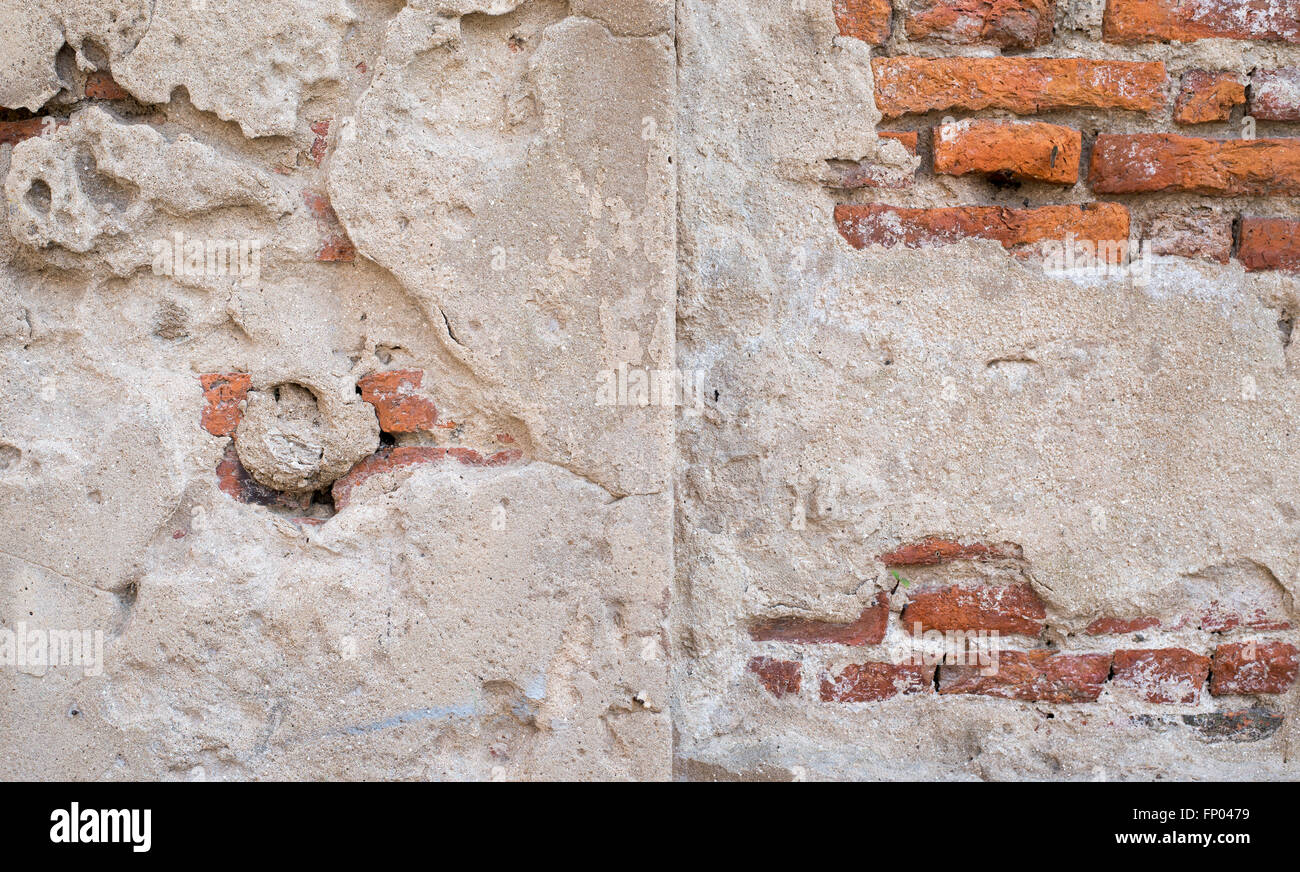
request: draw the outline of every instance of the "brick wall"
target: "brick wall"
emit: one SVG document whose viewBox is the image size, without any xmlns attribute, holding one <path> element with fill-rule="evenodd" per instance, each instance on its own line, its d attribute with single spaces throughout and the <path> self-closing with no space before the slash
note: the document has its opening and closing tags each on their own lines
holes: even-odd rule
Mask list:
<svg viewBox="0 0 1300 872">
<path fill-rule="evenodd" d="M 1136 722 L 1184 714 L 1188 726 L 1234 742 L 1266 738 L 1284 721 L 1282 698 L 1295 684 L 1300 663 L 1300 635 L 1289 619 L 1285 602 L 1274 589 L 1192 592 L 1179 608 L 1159 616 L 1053 615 L 1027 578 L 1029 565 L 1013 543 L 986 543 L 932 538 L 902 545 L 877 557 L 897 581 L 892 591 L 877 593 L 855 621 L 840 623 L 799 616 L 756 618 L 747 628 L 753 645 L 745 667 L 751 678 L 775 700 L 830 705 L 872 703 L 916 697 L 982 697 L 1011 703 L 1080 704 L 1098 708 L 1109 718 Z"/>
<path fill-rule="evenodd" d="M 1081 29 L 1066 4 L 1057 0 L 1008 0 L 998 3 L 938 0 L 834 0 L 834 13 L 841 35 L 873 45 L 871 64 L 884 137 L 898 138 L 921 162 L 916 174 L 901 179 L 866 161 L 832 170 L 830 182 L 846 200 L 834 214 L 840 232 L 853 247 L 942 245 L 968 238 L 993 239 L 1014 253 L 1030 253 L 1046 240 L 1108 242 L 1129 253 L 1149 244 L 1151 253 L 1221 263 L 1237 262 L 1247 270 L 1300 270 L 1300 224 L 1290 199 L 1300 192 L 1300 140 L 1293 138 L 1300 118 L 1300 65 L 1239 63 L 1233 70 L 1214 67 L 1224 56 L 1196 43 L 1210 38 L 1281 50 L 1300 42 L 1300 4 L 1292 0 L 1231 0 L 1194 5 L 1170 0 L 1108 0 L 1097 26 Z M 986 183 L 961 187 L 923 184 L 954 176 Z M 1165 43 L 1183 43 L 1181 51 L 1163 51 Z"/>
</svg>

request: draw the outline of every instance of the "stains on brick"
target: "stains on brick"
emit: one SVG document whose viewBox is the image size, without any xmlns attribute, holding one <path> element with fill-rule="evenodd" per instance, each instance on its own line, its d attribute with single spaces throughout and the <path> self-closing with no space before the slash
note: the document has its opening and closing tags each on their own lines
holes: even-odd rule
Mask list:
<svg viewBox="0 0 1300 872">
<path fill-rule="evenodd" d="M 1300 661 L 1300 650 L 1288 643 L 1275 641 L 1251 641 L 1220 644 L 1215 650 L 1212 661 L 1210 691 L 1215 696 L 1242 694 L 1277 694 L 1287 692 L 1295 682 Z"/>
<path fill-rule="evenodd" d="M 958 243 L 970 239 L 985 239 L 999 242 L 1008 250 L 1016 251 L 1044 242 L 1062 240 L 1071 235 L 1078 240 L 1127 242 L 1130 230 L 1128 209 L 1116 202 L 1084 205 L 1063 205 L 1021 209 L 991 206 L 969 206 L 926 208 L 911 208 L 880 204 L 862 205 L 840 205 L 835 208 L 835 221 L 842 236 L 856 249 L 870 245 L 918 247 Z"/>
<path fill-rule="evenodd" d="M 1201 690 L 1209 675 L 1210 658 L 1184 648 L 1164 648 L 1160 649 L 1126 649 L 1114 651 L 1112 680 L 1116 686 L 1133 692 L 1147 702 L 1160 703 L 1195 704 L 1199 701 Z"/>
<path fill-rule="evenodd" d="M 1280 68 L 1255 70 L 1251 76 L 1250 114 L 1258 120 L 1289 122 L 1300 121 L 1300 65 Z"/>
<path fill-rule="evenodd" d="M 1178 256 L 1225 264 L 1230 260 L 1233 243 L 1233 216 L 1209 209 L 1199 209 L 1180 212 L 1166 212 L 1152 216 L 1146 223 L 1143 236 L 1152 254 Z"/>
<path fill-rule="evenodd" d="M 1269 42 L 1300 43 L 1300 0 L 1210 0 L 1206 2 L 1189 2 L 1185 0 L 1108 0 L 1103 21 L 1103 35 L 1107 41 L 1119 43 L 1188 42 L 1211 38 L 1236 39 Z"/>
<path fill-rule="evenodd" d="M 885 636 L 889 614 L 887 595 L 880 591 L 872 605 L 864 608 L 856 620 L 846 623 L 835 623 L 812 619 L 789 617 L 760 621 L 751 625 L 749 632 L 754 641 L 777 641 L 804 644 L 833 644 L 850 646 L 878 645 Z"/>
<path fill-rule="evenodd" d="M 845 666 L 838 675 L 822 674 L 820 684 L 820 699 L 824 702 L 867 702 L 885 700 L 901 694 L 933 693 L 935 667 L 910 664 L 896 664 L 885 662 L 870 662 Z"/>
</svg>

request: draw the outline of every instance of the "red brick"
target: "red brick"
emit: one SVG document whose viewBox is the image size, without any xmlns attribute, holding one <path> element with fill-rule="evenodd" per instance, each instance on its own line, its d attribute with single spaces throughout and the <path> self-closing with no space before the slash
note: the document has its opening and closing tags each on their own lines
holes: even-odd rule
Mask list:
<svg viewBox="0 0 1300 872">
<path fill-rule="evenodd" d="M 315 136 L 310 151 L 310 157 L 315 165 L 320 166 L 324 158 L 327 148 L 331 119 L 311 123 L 311 129 Z"/>
<path fill-rule="evenodd" d="M 1272 694 L 1286 692 L 1296 680 L 1300 652 L 1295 646 L 1281 642 L 1261 642 L 1224 643 L 1216 648 L 1211 669 L 1210 692 L 1215 695 L 1267 693 Z"/>
<path fill-rule="evenodd" d="M 1129 634 L 1160 626 L 1160 619 L 1153 617 L 1144 617 L 1132 619 L 1124 619 L 1112 617 L 1104 617 L 1093 621 L 1084 631 L 1089 635 L 1114 635 Z"/>
<path fill-rule="evenodd" d="M 234 436 L 242 414 L 241 406 L 251 387 L 251 375 L 244 373 L 210 373 L 198 376 L 207 402 L 201 413 L 201 426 L 214 436 Z"/>
<path fill-rule="evenodd" d="M 885 139 L 891 139 L 901 143 L 911 155 L 916 155 L 918 148 L 918 131 L 877 131 L 878 137 Z"/>
<path fill-rule="evenodd" d="M 85 96 L 88 98 L 110 100 L 128 99 L 131 95 L 119 86 L 107 71 L 95 71 L 88 74 L 85 84 Z"/>
<path fill-rule="evenodd" d="M 803 644 L 836 644 L 850 646 L 876 645 L 882 641 L 886 632 L 889 613 L 887 595 L 881 591 L 876 597 L 874 604 L 863 609 L 857 620 L 847 623 L 835 623 L 811 619 L 788 617 L 757 622 L 750 627 L 751 638 L 756 641 L 778 641 Z"/>
<path fill-rule="evenodd" d="M 305 204 L 316 221 L 322 237 L 322 241 L 316 255 L 316 260 L 324 262 L 354 262 L 356 250 L 338 219 L 327 196 L 311 191 L 304 191 L 303 195 Z"/>
<path fill-rule="evenodd" d="M 1111 42 L 1130 43 L 1173 41 L 1188 42 L 1208 38 L 1222 38 L 1265 41 L 1300 42 L 1300 0 L 1108 0 L 1103 24 L 1104 39 Z"/>
<path fill-rule="evenodd" d="M 748 670 L 758 676 L 758 680 L 766 690 L 778 699 L 788 695 L 799 695 L 802 682 L 802 664 L 794 661 L 779 660 L 766 657 L 753 657 L 748 664 Z"/>
<path fill-rule="evenodd" d="M 980 630 L 1037 637 L 1041 633 L 1046 614 L 1044 605 L 1029 583 L 1011 585 L 959 585 L 920 589 L 909 594 L 909 600 L 902 613 L 901 620 L 905 630 L 915 634 L 918 622 L 922 632 L 928 630 Z"/>
<path fill-rule="evenodd" d="M 1215 195 L 1294 196 L 1300 194 L 1300 139 L 1216 140 L 1188 137 L 1172 134 L 1101 134 L 1096 140 L 1090 170 L 1090 184 L 1097 193 L 1138 193 L 1158 191 L 1178 191 Z"/>
<path fill-rule="evenodd" d="M 1127 649 L 1113 652 L 1112 679 L 1116 686 L 1132 690 L 1148 702 L 1161 703 L 1195 704 L 1199 701 L 1201 689 L 1209 675 L 1210 658 L 1183 648 Z"/>
<path fill-rule="evenodd" d="M 1275 121 L 1300 121 L 1300 67 L 1287 67 L 1278 69 L 1256 70 L 1251 77 L 1251 91 L 1250 114 L 1257 119 Z"/>
<path fill-rule="evenodd" d="M 832 6 L 838 28 L 841 35 L 853 37 L 873 45 L 883 44 L 889 38 L 892 8 L 891 0 L 833 0 Z"/>
<path fill-rule="evenodd" d="M 936 565 L 954 560 L 973 560 L 986 561 L 996 559 L 1023 559 L 1023 552 L 1019 546 L 1011 542 L 995 543 L 984 543 L 978 542 L 967 544 L 935 537 L 929 537 L 918 541 L 902 545 L 891 551 L 879 555 L 879 559 L 887 566 L 925 566 Z"/>
<path fill-rule="evenodd" d="M 1167 77 L 1163 62 L 1100 61 L 1080 58 L 939 58 L 895 57 L 872 59 L 877 106 L 885 117 L 958 109 L 966 110 L 1003 109 L 1023 115 L 1046 111 L 1077 108 L 1123 109 L 1149 111 L 1165 104 L 1164 89 Z"/>
<path fill-rule="evenodd" d="M 422 383 L 423 372 L 419 370 L 394 370 L 367 375 L 358 381 L 362 399 L 375 406 L 381 430 L 394 434 L 413 433 L 430 430 L 436 425 L 437 413 L 434 404 L 427 398 L 417 393 Z"/>
<path fill-rule="evenodd" d="M 1007 249 L 1013 250 L 1045 241 L 1064 240 L 1069 234 L 1080 240 L 1123 240 L 1126 245 L 1129 233 L 1129 215 L 1126 207 L 1115 202 L 1086 205 L 1062 205 L 1023 209 L 988 206 L 964 206 L 926 209 L 878 205 L 837 205 L 834 218 L 843 237 L 857 249 L 872 245 L 916 247 L 957 243 L 967 239 L 986 239 L 998 241 Z"/>
<path fill-rule="evenodd" d="M 1246 103 L 1246 86 L 1234 72 L 1212 72 L 1195 68 L 1184 73 L 1175 106 L 1174 120 L 1181 124 L 1194 124 L 1229 120 L 1233 107 Z"/>
<path fill-rule="evenodd" d="M 1172 213 L 1162 213 L 1155 216 L 1147 223 L 1143 239 L 1149 243 L 1151 252 L 1157 255 L 1172 255 L 1223 263 L 1227 263 L 1230 259 L 1233 240 L 1233 220 L 1230 215 L 1209 210 L 1199 210 L 1194 212 Z"/>
<path fill-rule="evenodd" d="M 503 466 L 521 459 L 523 453 L 517 449 L 508 449 L 485 455 L 473 449 L 461 446 L 386 446 L 360 462 L 333 484 L 332 493 L 336 509 L 342 510 L 349 502 L 354 489 L 368 479 L 377 475 L 401 471 L 425 463 L 435 463 L 451 457 L 464 465 L 491 467 Z"/>
<path fill-rule="evenodd" d="M 0 121 L 0 145 L 9 144 L 16 144 L 27 139 L 39 136 L 43 133 L 46 125 L 46 116 L 15 121 Z M 55 127 L 62 126 L 67 121 L 56 121 Z"/>
<path fill-rule="evenodd" d="M 905 29 L 910 40 L 935 39 L 954 44 L 988 43 L 1007 48 L 1031 48 L 1049 43 L 1053 36 L 1054 0 L 908 0 L 904 7 Z"/>
<path fill-rule="evenodd" d="M 827 702 L 867 702 L 888 699 L 899 694 L 929 693 L 933 691 L 933 680 L 936 667 L 882 662 L 847 665 L 836 677 L 823 672 L 820 685 L 820 699 Z"/>
<path fill-rule="evenodd" d="M 1063 703 L 1096 701 L 1110 671 L 1111 657 L 1106 654 L 1067 655 L 1047 650 L 1003 651 L 998 654 L 995 674 L 984 676 L 985 667 L 940 665 L 938 675 L 938 693 L 943 694 L 977 694 L 1017 700 Z"/>
<path fill-rule="evenodd" d="M 962 175 L 973 173 L 996 174 L 1017 178 L 1061 184 L 1073 184 L 1078 180 L 1082 141 L 1081 132 L 1067 127 L 1039 122 L 987 119 L 968 119 L 934 128 L 934 169 L 937 174 Z"/>
<path fill-rule="evenodd" d="M 1248 270 L 1277 270 L 1300 271 L 1300 219 L 1242 217 L 1241 234 L 1238 256 L 1243 266 Z"/>
</svg>

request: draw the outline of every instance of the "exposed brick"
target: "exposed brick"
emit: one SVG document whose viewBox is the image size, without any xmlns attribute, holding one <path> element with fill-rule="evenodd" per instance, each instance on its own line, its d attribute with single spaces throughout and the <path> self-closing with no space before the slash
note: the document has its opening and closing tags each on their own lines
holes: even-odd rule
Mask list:
<svg viewBox="0 0 1300 872">
<path fill-rule="evenodd" d="M 846 240 L 857 249 L 872 245 L 916 247 L 956 243 L 968 239 L 986 239 L 998 241 L 1007 249 L 1012 250 L 1051 240 L 1064 240 L 1069 234 L 1080 240 L 1123 240 L 1126 245 L 1129 233 L 1129 212 L 1122 204 L 1098 203 L 1087 205 L 1061 205 L 1024 209 L 988 206 L 964 206 L 926 209 L 878 205 L 838 205 L 835 210 L 836 225 Z"/>
<path fill-rule="evenodd" d="M 890 32 L 892 7 L 891 0 L 834 0 L 832 4 L 836 22 L 841 35 L 853 37 L 873 45 L 880 45 L 888 39 Z"/>
<path fill-rule="evenodd" d="M 426 463 L 435 463 L 451 457 L 464 465 L 494 467 L 503 466 L 521 459 L 523 453 L 517 449 L 508 449 L 485 455 L 473 449 L 460 446 L 386 446 L 357 464 L 346 474 L 334 482 L 332 489 L 335 508 L 341 510 L 349 503 L 354 489 L 368 479 L 377 475 L 401 471 Z"/>
<path fill-rule="evenodd" d="M 1300 652 L 1295 646 L 1281 642 L 1251 642 L 1224 643 L 1216 648 L 1211 669 L 1210 692 L 1216 696 L 1234 694 L 1285 693 L 1296 680 Z"/>
<path fill-rule="evenodd" d="M 1133 633 L 1159 626 L 1161 621 L 1155 617 L 1144 617 L 1132 619 L 1124 619 L 1112 617 L 1104 617 L 1095 620 L 1086 627 L 1085 633 L 1089 635 L 1119 635 Z"/>
<path fill-rule="evenodd" d="M 909 39 L 935 39 L 954 44 L 990 43 L 1007 48 L 1032 48 L 1050 42 L 1053 34 L 1054 0 L 908 0 L 904 7 L 905 28 Z"/>
<path fill-rule="evenodd" d="M 1300 271 L 1300 219 L 1243 217 L 1241 224 L 1241 235 L 1238 256 L 1243 266 L 1248 270 L 1277 270 Z"/>
<path fill-rule="evenodd" d="M 331 119 L 324 120 L 312 123 L 310 127 L 315 136 L 310 151 L 310 157 L 315 165 L 320 166 L 324 158 L 327 148 Z"/>
<path fill-rule="evenodd" d="M 198 376 L 207 402 L 201 413 L 201 426 L 214 436 L 234 436 L 242 414 L 241 407 L 251 387 L 251 375 L 244 373 L 210 373 Z"/>
<path fill-rule="evenodd" d="M 1174 121 L 1183 124 L 1194 124 L 1229 120 L 1233 107 L 1246 103 L 1245 85 L 1235 73 L 1225 72 L 1212 72 L 1194 68 L 1184 73 L 1175 106 Z"/>
<path fill-rule="evenodd" d="M 1294 196 L 1300 193 L 1300 139 L 1216 140 L 1188 137 L 1172 134 L 1102 134 L 1097 138 L 1092 157 L 1089 182 L 1098 193 L 1135 193 L 1159 191 L 1179 191 L 1216 195 Z"/>
<path fill-rule="evenodd" d="M 423 372 L 419 370 L 395 370 L 370 374 L 357 382 L 363 400 L 375 406 L 380 427 L 384 432 L 396 434 L 420 432 L 430 430 L 436 425 L 437 413 L 433 402 L 417 392 L 423 381 Z"/>
<path fill-rule="evenodd" d="M 1116 686 L 1132 690 L 1148 702 L 1161 703 L 1195 704 L 1199 701 L 1201 689 L 1209 675 L 1210 658 L 1183 648 L 1129 649 L 1114 651 L 1112 679 Z"/>
<path fill-rule="evenodd" d="M 802 682 L 802 664 L 795 661 L 779 660 L 767 657 L 753 657 L 748 664 L 748 670 L 756 675 L 764 688 L 778 699 L 788 695 L 799 695 Z"/>
<path fill-rule="evenodd" d="M 986 109 L 1004 109 L 1023 115 L 1045 111 L 1076 108 L 1126 109 L 1148 111 L 1164 105 L 1165 68 L 1162 62 L 1101 61 L 1079 58 L 936 58 L 896 57 L 872 59 L 877 106 L 885 117 L 957 109 L 976 111 Z"/>
<path fill-rule="evenodd" d="M 1223 38 L 1266 41 L 1300 42 L 1300 0 L 1108 0 L 1103 23 L 1104 38 L 1110 42 L 1133 43 L 1172 41 L 1188 42 L 1206 38 Z"/>
<path fill-rule="evenodd" d="M 1172 255 L 1199 259 L 1226 264 L 1230 259 L 1233 240 L 1233 221 L 1232 216 L 1210 210 L 1200 210 L 1195 212 L 1165 213 L 1154 216 L 1147 224 L 1143 239 L 1149 243 L 1151 252 L 1157 255 Z"/>
<path fill-rule="evenodd" d="M 901 620 L 906 631 L 915 633 L 917 623 L 921 630 L 980 630 L 1031 636 L 1041 633 L 1046 615 L 1044 604 L 1028 582 L 1010 585 L 955 585 L 936 588 L 919 589 L 909 593 L 909 600 L 902 613 Z"/>
<path fill-rule="evenodd" d="M 966 544 L 936 537 L 929 537 L 912 543 L 908 543 L 878 556 L 886 566 L 923 566 L 936 565 L 954 560 L 973 560 L 986 561 L 996 559 L 1024 559 L 1021 547 L 1011 542 L 993 543 L 978 542 Z"/>
<path fill-rule="evenodd" d="M 1030 651 L 1002 651 L 998 654 L 995 674 L 985 675 L 981 673 L 994 670 L 972 665 L 939 666 L 938 689 L 940 694 L 978 694 L 1017 700 L 1064 703 L 1073 702 L 1091 702 L 1097 699 L 1110 671 L 1111 657 L 1107 654 L 1068 655 L 1042 649 Z"/>
<path fill-rule="evenodd" d="M 1239 628 L 1246 628 L 1261 631 L 1288 630 L 1293 625 L 1277 610 L 1271 610 L 1264 607 L 1245 607 L 1240 603 L 1227 603 L 1215 600 L 1210 603 L 1199 616 L 1199 629 L 1210 632 L 1222 632 Z"/>
<path fill-rule="evenodd" d="M 1250 114 L 1259 120 L 1282 121 L 1300 121 L 1300 67 L 1277 68 L 1279 69 L 1257 70 L 1251 76 Z"/>
<path fill-rule="evenodd" d="M 322 241 L 316 255 L 316 260 L 326 262 L 354 262 L 356 253 L 354 245 L 348 237 L 326 195 L 310 191 L 304 191 L 303 195 L 305 204 L 316 221 L 322 237 Z"/>
<path fill-rule="evenodd" d="M 811 619 L 788 617 L 757 622 L 750 627 L 751 638 L 756 641 L 778 641 L 805 644 L 836 644 L 850 646 L 875 645 L 882 641 L 886 632 L 889 613 L 887 595 L 880 591 L 872 605 L 864 608 L 856 620 L 848 623 L 835 623 Z"/>
<path fill-rule="evenodd" d="M 836 677 L 823 672 L 820 685 L 820 697 L 823 702 L 867 702 L 888 699 L 899 694 L 927 693 L 933 691 L 933 680 L 936 667 L 910 664 L 893 664 L 886 661 L 847 665 Z"/>
<path fill-rule="evenodd" d="M 95 71 L 88 74 L 85 84 L 85 96 L 88 98 L 110 100 L 128 99 L 131 95 L 118 85 L 108 71 Z"/>
<path fill-rule="evenodd" d="M 918 131 L 877 131 L 878 138 L 891 139 L 900 142 L 907 150 L 911 155 L 916 155 L 918 148 Z"/>
<path fill-rule="evenodd" d="M 972 173 L 998 174 L 1016 178 L 1063 184 L 1073 184 L 1078 180 L 1082 141 L 1081 132 L 1067 127 L 1039 122 L 983 119 L 968 119 L 936 127 L 934 134 L 934 171 L 957 176 Z"/>
<path fill-rule="evenodd" d="M 16 121 L 0 121 L 0 145 L 17 143 L 33 137 L 40 136 L 44 130 L 47 123 L 46 116 Z M 55 122 L 56 127 L 67 122 Z"/>
<path fill-rule="evenodd" d="M 217 484 L 221 491 L 239 502 L 265 506 L 272 506 L 302 511 L 310 505 L 311 495 L 292 496 L 267 487 L 257 482 L 242 465 L 233 444 L 229 444 L 216 469 Z"/>
</svg>

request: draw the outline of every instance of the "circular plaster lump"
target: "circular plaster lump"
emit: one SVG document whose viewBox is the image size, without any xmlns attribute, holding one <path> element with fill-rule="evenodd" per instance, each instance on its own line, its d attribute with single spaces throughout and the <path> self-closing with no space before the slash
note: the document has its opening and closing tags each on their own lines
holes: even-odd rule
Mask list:
<svg viewBox="0 0 1300 872">
<path fill-rule="evenodd" d="M 363 402 L 346 402 L 323 391 L 316 391 L 297 383 L 285 382 L 263 390 L 250 390 L 242 418 L 236 432 L 235 445 L 240 461 L 252 477 L 262 485 L 288 493 L 307 493 L 325 488 L 363 459 L 376 451 L 379 445 L 379 427 L 373 406 Z"/>
</svg>

